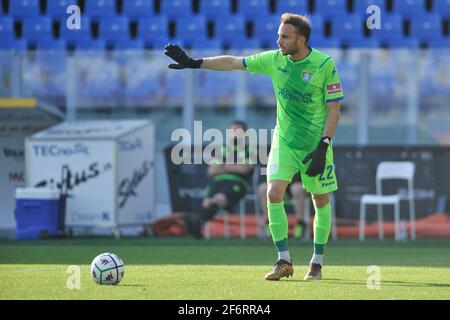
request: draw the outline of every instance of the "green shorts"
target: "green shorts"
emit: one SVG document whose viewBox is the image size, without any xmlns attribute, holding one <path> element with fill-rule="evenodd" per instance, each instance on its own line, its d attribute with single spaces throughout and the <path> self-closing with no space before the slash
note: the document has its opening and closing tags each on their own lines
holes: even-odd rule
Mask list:
<svg viewBox="0 0 450 320">
<path fill-rule="evenodd" d="M 304 164 L 302 162 L 305 157 L 311 152 L 294 149 L 288 146 L 286 142 L 280 141 L 274 137 L 268 161 L 267 170 L 267 180 L 268 182 L 276 180 L 288 181 L 290 183 L 297 172 L 300 172 L 303 186 L 307 192 L 318 195 L 329 193 L 337 190 L 338 188 L 334 167 L 332 144 L 328 149 L 326 157 L 326 162 L 325 171 L 320 175 L 315 177 L 311 177 L 306 174 L 306 172 L 311 162 Z"/>
</svg>

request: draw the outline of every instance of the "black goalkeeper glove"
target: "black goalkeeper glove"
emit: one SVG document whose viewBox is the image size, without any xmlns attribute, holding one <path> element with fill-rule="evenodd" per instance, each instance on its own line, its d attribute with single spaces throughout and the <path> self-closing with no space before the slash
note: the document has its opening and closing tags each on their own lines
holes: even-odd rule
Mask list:
<svg viewBox="0 0 450 320">
<path fill-rule="evenodd" d="M 326 154 L 329 146 L 331 142 L 331 138 L 327 137 L 322 137 L 316 149 L 305 157 L 305 159 L 301 162 L 304 164 L 308 163 L 311 159 L 311 163 L 308 168 L 306 174 L 311 177 L 314 177 L 323 173 L 325 169 L 326 159 Z"/>
<path fill-rule="evenodd" d="M 170 64 L 167 66 L 171 69 L 175 69 L 196 68 L 200 68 L 201 65 L 203 61 L 203 59 L 193 59 L 188 56 L 178 45 L 169 44 L 164 47 L 166 48 L 165 49 L 164 54 L 171 58 L 172 59 L 176 62 L 178 63 L 174 64 Z"/>
</svg>

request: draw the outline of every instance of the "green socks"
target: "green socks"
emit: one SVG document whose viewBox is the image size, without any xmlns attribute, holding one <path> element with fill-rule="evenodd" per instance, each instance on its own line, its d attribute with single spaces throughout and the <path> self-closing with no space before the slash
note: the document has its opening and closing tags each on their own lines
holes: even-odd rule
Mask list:
<svg viewBox="0 0 450 320">
<path fill-rule="evenodd" d="M 329 202 L 325 207 L 321 208 L 315 208 L 314 231 L 314 254 L 311 263 L 314 263 L 322 265 L 323 263 L 323 256 L 325 247 L 328 241 L 329 236 L 331 228 L 331 205 Z"/>
<path fill-rule="evenodd" d="M 268 208 L 269 226 L 272 237 L 274 243 L 277 248 L 278 252 L 288 252 L 288 221 L 284 206 L 284 202 L 278 203 L 272 203 L 268 202 Z"/>
</svg>

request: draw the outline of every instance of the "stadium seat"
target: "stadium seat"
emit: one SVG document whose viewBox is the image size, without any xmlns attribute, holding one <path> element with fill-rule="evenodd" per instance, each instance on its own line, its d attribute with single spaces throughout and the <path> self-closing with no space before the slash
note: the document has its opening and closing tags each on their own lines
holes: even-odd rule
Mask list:
<svg viewBox="0 0 450 320">
<path fill-rule="evenodd" d="M 267 0 L 240 0 L 238 3 L 238 8 L 237 12 L 238 14 L 250 19 L 256 16 L 266 16 L 270 14 L 269 5 L 269 1 Z"/>
<path fill-rule="evenodd" d="M 143 40 L 137 39 L 116 39 L 112 42 L 114 43 L 114 48 L 118 50 L 142 50 L 145 48 L 145 44 Z"/>
<path fill-rule="evenodd" d="M 222 41 L 219 39 L 210 39 L 204 40 L 194 39 L 196 40 L 192 40 L 189 44 L 191 49 L 194 50 L 222 50 L 223 46 Z"/>
<path fill-rule="evenodd" d="M 378 39 L 362 37 L 359 38 L 357 37 L 350 39 L 345 39 L 341 42 L 342 46 L 350 48 L 358 49 L 363 48 L 377 48 L 380 46 L 380 42 Z"/>
<path fill-rule="evenodd" d="M 114 41 L 119 40 L 129 39 L 130 35 L 129 34 L 129 21 L 127 17 L 119 16 L 121 17 L 115 17 L 103 18 L 99 20 L 100 24 L 99 25 L 99 37 L 107 42 L 107 46 Z"/>
<path fill-rule="evenodd" d="M 240 51 L 248 49 L 259 49 L 262 47 L 261 42 L 257 39 L 250 39 L 244 36 L 245 37 L 236 37 L 225 42 L 225 45 L 228 49 L 233 50 L 240 50 Z"/>
<path fill-rule="evenodd" d="M 192 17 L 184 17 L 177 19 L 176 29 L 176 33 L 177 37 L 186 41 L 198 40 L 207 39 L 207 22 L 205 17 L 201 16 L 194 16 Z"/>
<path fill-rule="evenodd" d="M 350 41 L 353 39 L 359 39 L 364 36 L 363 25 L 363 18 L 359 15 L 353 15 L 343 14 L 341 15 L 334 15 L 331 21 L 332 27 L 332 33 L 333 37 L 346 41 Z"/>
<path fill-rule="evenodd" d="M 433 39 L 432 39 L 426 42 L 427 44 L 430 48 L 441 49 L 450 49 L 450 37 L 445 37 L 447 38 Z"/>
<path fill-rule="evenodd" d="M 241 36 L 245 36 L 246 32 L 246 23 L 243 17 L 239 16 L 232 16 L 216 18 L 214 26 L 215 26 L 215 37 L 216 37 L 224 41 L 227 41 L 236 37 L 241 38 Z"/>
<path fill-rule="evenodd" d="M 381 21 L 381 29 L 375 29 L 371 30 L 371 37 L 375 38 L 383 42 L 390 40 L 394 41 L 400 39 L 404 37 L 403 32 L 403 22 L 401 16 L 396 14 L 392 14 L 388 15 L 384 15 Z"/>
<path fill-rule="evenodd" d="M 200 3 L 200 13 L 208 19 L 211 20 L 216 18 L 219 17 L 227 16 L 231 14 L 231 1 L 229 0 L 202 0 Z"/>
<path fill-rule="evenodd" d="M 438 1 L 433 1 L 433 12 L 437 13 L 448 19 L 450 19 L 450 0 L 436 0 Z"/>
<path fill-rule="evenodd" d="M 160 39 L 167 41 L 168 37 L 168 26 L 169 22 L 167 17 L 161 16 L 156 16 L 149 18 L 140 18 L 138 21 L 137 38 L 144 40 L 146 43 L 158 41 Z"/>
<path fill-rule="evenodd" d="M 270 15 L 272 16 L 255 17 L 253 21 L 253 38 L 259 40 L 264 47 L 276 47 L 276 43 L 278 36 L 278 30 L 280 23 L 280 19 L 278 15 Z"/>
<path fill-rule="evenodd" d="M 36 49 L 41 50 L 60 50 L 62 51 L 66 49 L 66 43 L 64 40 L 48 39 L 41 39 L 43 40 L 38 40 L 36 44 Z"/>
<path fill-rule="evenodd" d="M 76 50 L 87 51 L 100 51 L 106 49 L 106 42 L 102 39 L 95 39 L 97 40 L 91 39 L 78 39 L 76 42 Z"/>
<path fill-rule="evenodd" d="M 84 14 L 91 18 L 91 19 L 96 21 L 97 20 L 101 18 L 107 17 L 111 17 L 116 16 L 116 7 L 115 0 L 88 0 L 90 1 L 85 1 L 85 10 Z"/>
<path fill-rule="evenodd" d="M 83 40 L 87 40 L 91 39 L 91 21 L 88 17 L 83 17 L 80 22 L 80 29 L 68 29 L 66 25 L 66 20 L 62 19 L 60 23 L 60 38 L 65 40 L 69 46 L 73 46 L 77 41 Z"/>
<path fill-rule="evenodd" d="M 178 18 L 183 17 L 191 16 L 193 15 L 192 11 L 191 0 L 161 0 L 161 2 L 160 13 L 165 16 L 166 16 L 172 21 Z"/>
<path fill-rule="evenodd" d="M 146 60 L 142 59 L 135 59 L 126 65 L 125 69 L 126 79 L 125 88 L 124 92 L 126 97 L 135 99 L 145 97 L 152 97 L 158 93 L 161 89 L 161 82 L 158 73 L 154 71 L 154 66 Z"/>
<path fill-rule="evenodd" d="M 275 10 L 276 14 L 280 15 L 286 12 L 301 14 L 303 15 L 308 13 L 309 12 L 308 5 L 308 0 L 279 0 L 275 2 L 276 6 Z"/>
<path fill-rule="evenodd" d="M 25 40 L 21 39 L 17 39 L 13 37 L 2 37 L 0 43 L 0 50 L 6 50 L 25 51 L 27 50 L 27 43 Z"/>
<path fill-rule="evenodd" d="M 325 19 L 329 19 L 332 17 L 337 14 L 344 14 L 348 13 L 347 10 L 347 1 L 345 0 L 322 0 L 318 1 L 314 1 L 316 5 L 314 13 L 322 15 Z"/>
<path fill-rule="evenodd" d="M 355 14 L 363 15 L 367 15 L 367 8 L 371 5 L 377 5 L 381 10 L 383 13 L 386 9 L 386 0 L 357 0 L 353 2 L 354 5 L 352 13 Z"/>
<path fill-rule="evenodd" d="M 23 22 L 22 35 L 29 43 L 33 45 L 39 40 L 52 38 L 52 20 L 48 17 L 33 17 L 29 18 L 25 18 Z"/>
<path fill-rule="evenodd" d="M 12 18 L 10 17 L 0 17 L 0 38 L 3 42 L 3 38 L 12 37 L 14 37 L 14 22 Z"/>
<path fill-rule="evenodd" d="M 420 42 L 418 39 L 412 38 L 405 38 L 395 39 L 391 38 L 389 39 L 388 39 L 383 42 L 382 43 L 386 45 L 390 48 L 395 49 L 401 48 L 416 49 L 420 47 Z"/>
<path fill-rule="evenodd" d="M 123 15 L 128 17 L 130 20 L 134 20 L 145 17 L 149 17 L 155 15 L 153 4 L 153 0 L 128 0 L 123 2 L 123 9 L 122 13 Z"/>
<path fill-rule="evenodd" d="M 324 36 L 325 26 L 325 22 L 324 17 L 318 14 L 315 14 L 310 16 L 310 21 L 312 29 L 312 36 L 317 35 L 315 36 L 322 37 Z"/>
<path fill-rule="evenodd" d="M 393 12 L 394 12 L 401 15 L 405 17 L 413 15 L 421 15 L 426 13 L 425 0 L 394 0 L 393 8 Z"/>
<path fill-rule="evenodd" d="M 67 8 L 71 5 L 78 5 L 78 1 L 76 0 L 47 0 L 47 4 L 46 15 L 54 19 L 62 19 L 68 17 L 67 10 Z"/>
<path fill-rule="evenodd" d="M 20 19 L 28 17 L 36 17 L 40 15 L 40 13 L 39 0 L 12 0 L 14 1 L 9 1 L 9 14 L 11 17 Z"/>
<path fill-rule="evenodd" d="M 338 48 L 341 46 L 341 42 L 336 38 L 327 38 L 319 36 L 314 36 L 314 34 L 310 40 L 309 45 L 315 48 Z"/>
<path fill-rule="evenodd" d="M 420 41 L 426 41 L 434 39 L 438 39 L 442 38 L 442 21 L 441 17 L 437 14 L 430 14 L 426 15 L 422 15 L 416 16 L 411 17 L 410 24 L 410 38 L 416 38 Z"/>
</svg>

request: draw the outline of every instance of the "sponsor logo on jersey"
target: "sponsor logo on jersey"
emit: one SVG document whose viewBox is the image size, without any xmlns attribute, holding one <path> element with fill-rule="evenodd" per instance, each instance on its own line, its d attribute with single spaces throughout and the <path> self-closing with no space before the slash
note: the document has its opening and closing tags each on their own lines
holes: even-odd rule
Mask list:
<svg viewBox="0 0 450 320">
<path fill-rule="evenodd" d="M 334 94 L 342 92 L 341 83 L 337 83 L 335 84 L 327 85 L 327 93 L 330 94 Z"/>
</svg>

